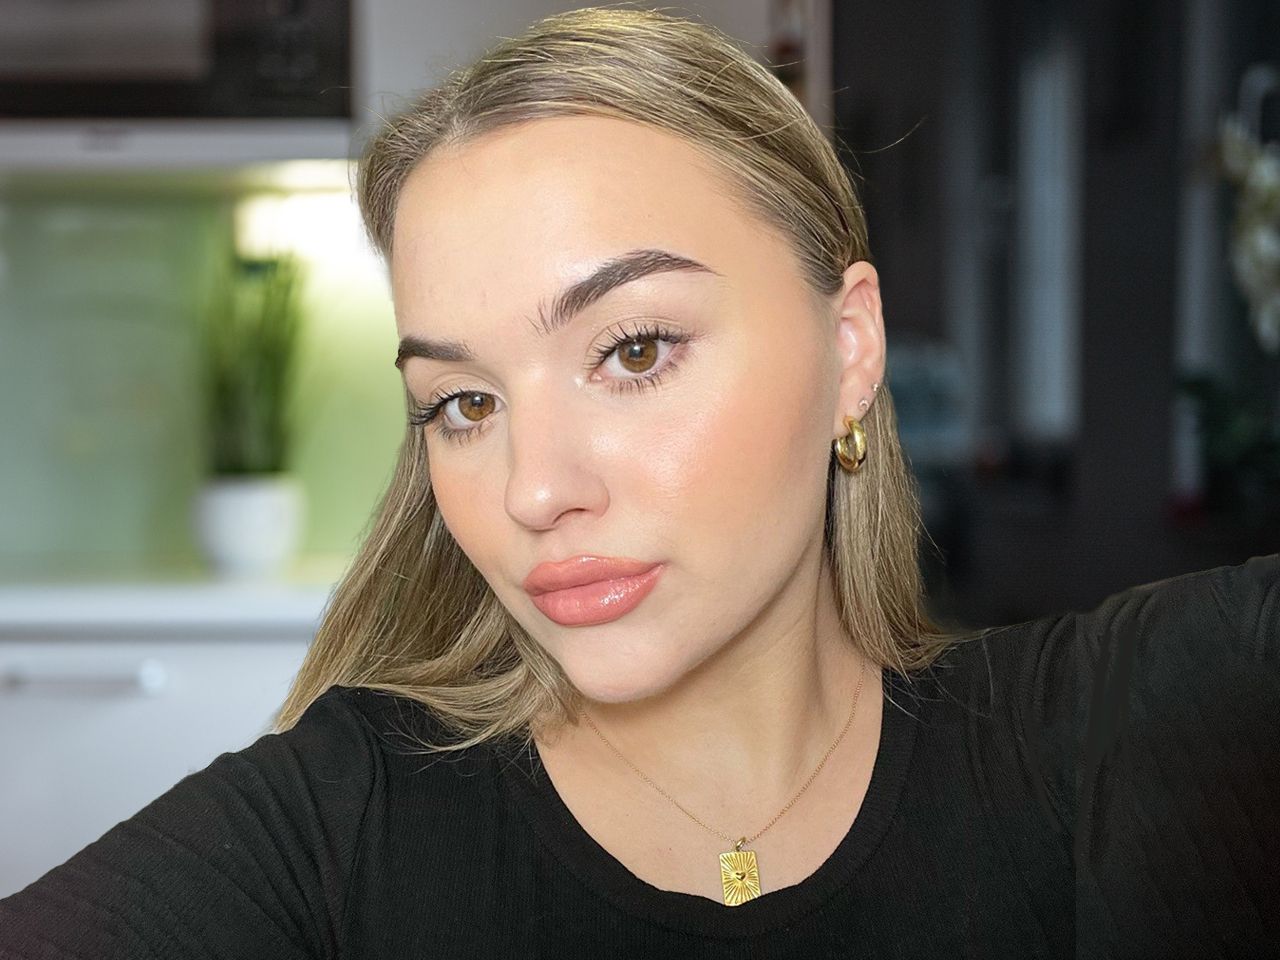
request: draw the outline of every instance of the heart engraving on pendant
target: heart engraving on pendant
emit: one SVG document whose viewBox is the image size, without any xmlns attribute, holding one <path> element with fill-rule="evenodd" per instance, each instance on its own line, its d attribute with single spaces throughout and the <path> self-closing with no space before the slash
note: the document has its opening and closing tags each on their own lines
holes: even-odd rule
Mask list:
<svg viewBox="0 0 1280 960">
<path fill-rule="evenodd" d="M 741 850 L 737 844 L 734 849 L 720 854 L 720 862 L 725 904 L 729 906 L 735 906 L 759 896 L 761 892 L 755 851 Z"/>
</svg>

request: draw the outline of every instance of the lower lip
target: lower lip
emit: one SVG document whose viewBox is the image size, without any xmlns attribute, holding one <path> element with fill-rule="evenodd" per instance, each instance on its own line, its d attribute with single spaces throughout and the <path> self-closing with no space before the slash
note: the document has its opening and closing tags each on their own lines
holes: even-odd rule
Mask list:
<svg viewBox="0 0 1280 960">
<path fill-rule="evenodd" d="M 561 625 L 580 626 L 604 623 L 618 619 L 638 606 L 654 587 L 665 566 L 658 565 L 648 571 L 639 575 L 596 582 L 562 590 L 545 593 L 532 597 L 532 601 L 545 616 Z"/>
</svg>

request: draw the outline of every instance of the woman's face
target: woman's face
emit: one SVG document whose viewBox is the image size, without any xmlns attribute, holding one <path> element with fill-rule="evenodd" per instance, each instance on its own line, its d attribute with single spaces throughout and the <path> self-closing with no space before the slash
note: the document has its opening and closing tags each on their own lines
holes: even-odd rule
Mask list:
<svg viewBox="0 0 1280 960">
<path fill-rule="evenodd" d="M 455 393 L 424 426 L 433 493 L 449 531 L 513 616 L 556 659 L 579 690 L 592 700 L 623 703 L 662 692 L 713 655 L 742 640 L 786 591 L 804 590 L 812 606 L 812 584 L 793 584 L 801 558 L 821 543 L 827 465 L 841 419 L 881 376 L 882 347 L 855 342 L 863 328 L 819 318 L 790 248 L 730 198 L 696 149 L 662 131 L 612 118 L 568 117 L 531 121 L 431 155 L 408 177 L 398 205 L 390 269 L 399 337 L 466 344 L 475 358 L 464 362 L 408 355 L 401 366 L 409 390 L 422 408 Z M 535 565 L 585 554 L 661 564 L 653 589 L 637 607 L 607 622 L 565 626 L 539 608 L 522 584 Z M 635 256 L 639 269 L 617 268 L 603 295 L 570 298 L 571 319 L 550 331 L 559 293 L 605 264 Z M 871 282 L 848 300 L 879 310 L 872 267 L 858 264 Z"/>
</svg>

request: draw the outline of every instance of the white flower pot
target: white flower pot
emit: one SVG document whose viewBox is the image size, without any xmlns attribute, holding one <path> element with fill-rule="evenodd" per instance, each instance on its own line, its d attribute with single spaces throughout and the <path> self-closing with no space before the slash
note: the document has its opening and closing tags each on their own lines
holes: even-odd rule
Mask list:
<svg viewBox="0 0 1280 960">
<path fill-rule="evenodd" d="M 305 504 L 304 491 L 299 482 L 288 473 L 210 477 L 198 493 L 193 510 L 193 520 L 198 542 L 215 575 L 226 580 L 273 579 L 280 576 L 294 556 L 300 539 Z"/>
</svg>

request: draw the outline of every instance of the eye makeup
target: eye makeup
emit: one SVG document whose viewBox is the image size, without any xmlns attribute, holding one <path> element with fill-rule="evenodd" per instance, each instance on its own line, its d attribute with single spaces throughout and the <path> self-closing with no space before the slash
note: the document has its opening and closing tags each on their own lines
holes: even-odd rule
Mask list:
<svg viewBox="0 0 1280 960">
<path fill-rule="evenodd" d="M 676 370 L 675 346 L 695 340 L 694 335 L 654 323 L 648 323 L 618 334 L 594 352 L 590 369 L 596 369 L 621 347 L 653 341 L 669 343 L 674 349 L 668 351 L 665 359 L 654 369 L 637 376 L 613 381 L 610 388 L 619 393 L 634 392 L 655 388 Z M 433 397 L 424 404 L 419 404 L 409 418 L 409 423 L 416 426 L 429 425 L 442 438 L 454 443 L 466 443 L 481 432 L 488 417 L 476 422 L 479 426 L 460 429 L 449 426 L 440 415 L 447 404 L 464 398 L 489 395 L 481 391 L 462 389 Z"/>
</svg>

